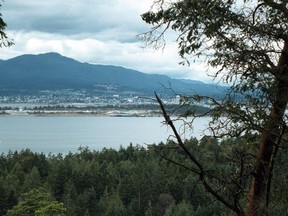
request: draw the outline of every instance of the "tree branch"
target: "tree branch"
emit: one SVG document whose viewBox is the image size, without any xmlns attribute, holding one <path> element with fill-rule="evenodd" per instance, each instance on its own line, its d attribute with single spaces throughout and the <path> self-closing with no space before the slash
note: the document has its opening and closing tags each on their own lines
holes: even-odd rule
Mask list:
<svg viewBox="0 0 288 216">
<path fill-rule="evenodd" d="M 175 126 L 167 113 L 163 104 L 161 100 L 155 92 L 155 96 L 158 102 L 162 112 L 164 118 L 166 123 L 170 126 L 176 138 L 179 145 L 184 151 L 185 153 L 196 166 L 198 167 L 199 171 L 199 179 L 202 183 L 207 191 L 228 208 L 235 212 L 238 215 L 244 216 L 244 213 L 242 209 L 240 209 L 238 205 L 232 204 L 230 203 L 226 200 L 216 191 L 215 191 L 205 179 L 205 177 L 207 173 L 204 169 L 204 168 L 196 158 L 186 147 L 183 142 L 182 139 L 179 134 L 175 127 Z"/>
</svg>

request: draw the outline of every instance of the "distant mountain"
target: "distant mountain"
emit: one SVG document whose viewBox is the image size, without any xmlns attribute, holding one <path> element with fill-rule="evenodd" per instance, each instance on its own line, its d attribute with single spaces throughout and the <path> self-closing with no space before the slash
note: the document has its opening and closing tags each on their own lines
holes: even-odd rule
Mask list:
<svg viewBox="0 0 288 216">
<path fill-rule="evenodd" d="M 226 88 L 208 84 L 198 81 L 174 79 L 164 75 L 150 74 L 143 73 L 138 71 L 117 66 L 107 65 L 97 65 L 79 62 L 71 58 L 66 57 L 56 53 L 48 53 L 36 55 L 23 55 L 4 61 L 0 61 L 0 89 L 13 90 L 46 90 L 69 89 L 76 89 L 74 90 L 84 89 L 102 93 L 130 93 L 150 95 L 155 91 L 159 92 L 168 93 L 170 88 L 177 93 L 184 94 L 191 93 L 195 93 L 212 96 L 218 96 L 222 95 Z"/>
</svg>

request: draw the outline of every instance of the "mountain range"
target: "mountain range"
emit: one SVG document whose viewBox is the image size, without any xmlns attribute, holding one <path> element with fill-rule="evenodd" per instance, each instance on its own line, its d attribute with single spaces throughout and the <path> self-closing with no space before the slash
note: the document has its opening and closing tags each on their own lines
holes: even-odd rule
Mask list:
<svg viewBox="0 0 288 216">
<path fill-rule="evenodd" d="M 44 90 L 53 90 L 68 89 L 77 90 L 82 89 L 89 90 L 104 94 L 111 93 L 111 94 L 120 93 L 132 93 L 144 95 L 151 95 L 155 91 L 169 94 L 172 88 L 174 92 L 181 94 L 190 94 L 194 93 L 211 96 L 221 96 L 227 88 L 222 86 L 218 86 L 204 83 L 199 81 L 189 80 L 173 79 L 164 75 L 148 74 L 118 66 L 83 63 L 56 53 L 47 53 L 35 55 L 27 54 L 6 60 L 0 60 L 0 90 L 20 90 L 31 90 L 35 91 Z"/>
</svg>

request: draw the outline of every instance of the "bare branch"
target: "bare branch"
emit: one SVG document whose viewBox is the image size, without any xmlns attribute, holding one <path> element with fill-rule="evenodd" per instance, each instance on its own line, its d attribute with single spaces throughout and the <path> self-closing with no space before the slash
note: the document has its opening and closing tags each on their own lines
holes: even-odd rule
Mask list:
<svg viewBox="0 0 288 216">
<path fill-rule="evenodd" d="M 167 113 L 161 100 L 155 92 L 155 96 L 157 100 L 162 111 L 163 116 L 166 122 L 171 128 L 176 138 L 179 145 L 184 151 L 185 153 L 196 166 L 198 167 L 199 171 L 198 176 L 199 174 L 199 179 L 202 183 L 207 191 L 212 195 L 219 201 L 225 205 L 228 208 L 232 210 L 239 215 L 244 216 L 244 213 L 242 209 L 237 205 L 232 204 L 230 203 L 221 196 L 217 191 L 213 189 L 210 185 L 205 179 L 205 177 L 208 173 L 201 164 L 191 152 L 187 149 L 182 140 L 182 139 L 179 134 L 175 127 L 173 122 L 170 118 L 170 117 Z M 193 171 L 196 173 L 198 172 Z"/>
</svg>

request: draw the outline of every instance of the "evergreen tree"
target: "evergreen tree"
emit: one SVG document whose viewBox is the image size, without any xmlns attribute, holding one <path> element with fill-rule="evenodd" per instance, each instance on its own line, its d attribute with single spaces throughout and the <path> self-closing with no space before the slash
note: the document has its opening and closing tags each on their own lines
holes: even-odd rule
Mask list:
<svg viewBox="0 0 288 216">
<path fill-rule="evenodd" d="M 51 195 L 52 194 L 47 193 L 43 188 L 39 188 L 37 189 L 33 189 L 30 191 L 26 193 L 22 194 L 20 202 L 7 212 L 7 216 L 26 216 L 24 215 L 38 216 L 43 215 L 41 216 L 50 215 L 61 216 L 65 216 L 66 209 L 64 207 L 63 203 L 61 203 L 54 201 Z"/>
<path fill-rule="evenodd" d="M 26 174 L 23 187 L 24 187 L 24 191 L 28 192 L 29 191 L 34 188 L 38 188 L 38 187 L 42 186 L 42 184 L 40 174 L 37 167 L 34 166 L 31 171 L 30 173 Z"/>
<path fill-rule="evenodd" d="M 126 209 L 121 199 L 117 190 L 115 191 L 108 192 L 108 190 L 105 190 L 105 191 L 101 198 L 100 197 L 99 206 L 101 210 L 101 215 L 106 216 L 122 216 L 126 215 Z"/>
</svg>

